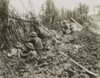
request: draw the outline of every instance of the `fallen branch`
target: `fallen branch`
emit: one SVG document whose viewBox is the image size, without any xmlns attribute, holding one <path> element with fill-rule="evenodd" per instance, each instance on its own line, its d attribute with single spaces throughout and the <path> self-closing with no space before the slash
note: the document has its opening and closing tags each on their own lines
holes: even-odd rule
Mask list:
<svg viewBox="0 0 100 78">
<path fill-rule="evenodd" d="M 82 28 L 84 27 L 81 25 L 72 18 L 70 19 L 76 24 Z"/>
<path fill-rule="evenodd" d="M 9 18 L 11 18 L 22 21 L 27 22 L 35 22 L 32 20 L 27 19 L 27 20 L 17 17 L 9 16 Z"/>
<path fill-rule="evenodd" d="M 83 69 L 88 73 L 96 77 L 98 77 L 98 75 L 92 72 L 85 68 L 74 60 L 73 59 L 69 60 Z"/>
</svg>

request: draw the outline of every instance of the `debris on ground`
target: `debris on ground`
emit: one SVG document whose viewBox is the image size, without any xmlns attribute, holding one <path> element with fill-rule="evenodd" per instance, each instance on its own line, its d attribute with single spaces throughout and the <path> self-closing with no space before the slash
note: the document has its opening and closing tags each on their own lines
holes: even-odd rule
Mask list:
<svg viewBox="0 0 100 78">
<path fill-rule="evenodd" d="M 98 40 L 93 37 L 93 35 L 89 34 L 82 34 L 80 33 L 75 41 L 71 42 L 71 40 L 68 41 L 70 42 L 61 42 L 58 44 L 53 46 L 48 50 L 45 51 L 45 50 L 40 54 L 37 57 L 37 59 L 32 59 L 31 62 L 27 63 L 26 63 L 25 59 L 20 58 L 20 59 L 16 56 L 18 49 L 16 48 L 12 48 L 10 54 L 9 52 L 5 52 L 1 54 L 0 59 L 0 72 L 1 78 L 17 78 L 15 77 L 22 78 L 26 78 L 24 77 L 31 78 L 65 78 L 97 78 L 99 74 L 100 70 L 99 70 L 100 68 L 98 60 L 100 59 L 99 46 L 98 44 L 97 46 Z M 74 61 L 69 60 L 71 59 L 74 59 Z M 13 54 L 12 52 L 13 50 Z M 77 67 L 78 66 L 80 67 Z M 95 73 L 97 74 L 94 74 Z"/>
</svg>

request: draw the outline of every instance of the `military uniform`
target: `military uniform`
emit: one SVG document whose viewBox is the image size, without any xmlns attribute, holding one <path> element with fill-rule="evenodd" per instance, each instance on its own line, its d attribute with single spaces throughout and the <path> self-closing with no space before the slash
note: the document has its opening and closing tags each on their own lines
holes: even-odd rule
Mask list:
<svg viewBox="0 0 100 78">
<path fill-rule="evenodd" d="M 24 50 L 21 52 L 20 53 L 20 57 L 28 60 L 31 59 L 32 59 L 37 57 L 37 53 L 34 49 L 34 47 L 32 43 L 27 43 L 26 46 L 26 50 Z"/>
<path fill-rule="evenodd" d="M 63 34 L 67 34 L 71 33 L 71 31 L 68 24 L 67 24 L 66 20 L 63 20 L 62 24 L 63 28 L 63 32 L 62 30 Z"/>
<path fill-rule="evenodd" d="M 33 43 L 36 51 L 38 50 L 42 50 L 43 48 L 42 42 L 40 38 L 38 37 L 36 37 L 29 40 L 31 41 L 29 42 Z"/>
<path fill-rule="evenodd" d="M 38 36 L 37 38 L 37 34 L 34 32 L 33 31 L 30 35 L 30 39 L 29 39 L 32 44 L 34 45 L 35 49 L 37 52 L 42 50 L 43 49 L 43 45 L 41 40 Z"/>
</svg>

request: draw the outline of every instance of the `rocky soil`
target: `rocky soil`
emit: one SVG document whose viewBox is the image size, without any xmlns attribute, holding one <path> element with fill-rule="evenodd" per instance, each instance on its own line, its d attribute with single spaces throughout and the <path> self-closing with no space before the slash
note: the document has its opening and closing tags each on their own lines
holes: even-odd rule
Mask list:
<svg viewBox="0 0 100 78">
<path fill-rule="evenodd" d="M 42 51 L 40 55 L 36 58 L 38 59 L 33 59 L 29 61 L 26 63 L 25 59 L 17 58 L 19 57 L 15 55 L 11 57 L 8 57 L 7 54 L 8 51 L 3 50 L 3 52 L 0 52 L 0 78 L 96 78 L 96 77 L 90 74 L 80 67 L 71 61 L 71 59 L 75 60 L 78 63 L 84 67 L 88 70 L 97 74 L 100 75 L 100 43 L 99 45 L 100 40 L 95 37 L 97 35 L 89 31 L 86 30 L 88 29 L 84 29 L 80 32 L 76 33 L 77 34 L 77 38 L 76 36 L 75 39 L 65 44 L 62 44 L 62 43 L 52 47 L 52 49 L 47 51 Z"/>
</svg>

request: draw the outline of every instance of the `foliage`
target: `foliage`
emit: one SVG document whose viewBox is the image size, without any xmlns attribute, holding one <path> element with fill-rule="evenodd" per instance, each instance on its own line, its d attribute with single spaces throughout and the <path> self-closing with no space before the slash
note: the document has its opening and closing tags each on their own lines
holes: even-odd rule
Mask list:
<svg viewBox="0 0 100 78">
<path fill-rule="evenodd" d="M 48 76 L 43 78 L 64 78 L 65 76 L 68 78 L 72 77 L 75 74 L 79 76 L 80 76 L 81 73 L 84 73 L 84 71 L 82 71 L 76 68 L 75 65 L 71 65 L 69 62 L 71 61 L 67 60 L 71 58 L 65 54 L 67 54 L 73 57 L 70 57 L 76 60 L 81 64 L 81 62 L 83 66 L 89 66 L 85 68 L 90 68 L 90 66 L 93 66 L 95 72 L 95 62 L 96 64 L 99 59 L 100 61 L 100 56 L 99 49 L 100 45 L 97 45 L 97 43 L 99 43 L 95 38 L 88 35 L 87 35 L 89 32 L 85 32 L 89 30 L 78 32 L 79 36 L 75 41 L 76 44 L 81 45 L 85 45 L 81 47 L 83 48 L 79 48 L 79 51 L 74 52 L 73 46 L 74 44 L 72 43 L 60 44 L 53 46 L 53 44 L 51 50 L 42 52 L 41 53 L 37 58 L 37 59 L 32 60 L 28 69 L 32 69 L 28 71 L 34 76 L 30 77 L 31 78 L 39 78 L 42 76 Z M 2 52 L 0 52 L 0 54 L 3 54 L 0 57 L 0 62 L 4 63 L 3 67 L 4 69 L 3 76 L 8 76 L 4 78 L 10 78 L 13 76 L 13 78 L 15 78 L 14 76 L 19 76 L 20 70 L 22 69 L 25 71 L 24 69 L 26 68 L 25 66 L 26 64 L 24 59 L 19 59 L 19 58 L 15 56 L 11 57 L 11 58 L 7 56 L 7 51 L 4 49 L 12 48 L 13 44 L 14 46 L 16 42 L 19 41 L 20 43 L 23 42 L 22 39 L 26 40 L 26 34 L 28 34 L 32 31 L 33 31 L 34 24 L 37 26 L 36 18 L 33 18 L 33 15 L 29 16 L 31 17 L 30 21 L 26 22 L 27 19 L 29 19 L 27 16 L 22 20 L 20 16 L 16 13 L 16 15 L 12 10 L 11 15 L 13 17 L 9 17 L 9 26 L 8 23 L 8 10 L 6 2 L 6 0 L 1 0 L 0 7 L 0 30 L 0 45 L 4 44 L 7 47 L 4 47 Z M 77 21 L 82 24 L 87 21 L 88 6 L 84 4 L 79 4 L 79 6 L 72 11 L 67 9 L 62 8 L 60 11 L 56 9 L 53 0 L 47 0 L 45 4 L 45 7 L 42 7 L 42 11 L 43 13 L 40 17 L 44 25 L 48 25 L 52 28 L 58 28 L 55 24 L 56 22 L 60 22 L 65 19 L 65 20 L 69 20 L 72 17 Z M 56 41 L 57 40 L 53 39 L 53 42 L 56 43 Z M 73 78 L 79 78 L 74 76 Z M 7 77 L 10 75 L 11 75 L 11 77 Z M 84 16 L 85 18 L 85 19 L 83 18 Z M 31 21 L 32 23 L 32 24 L 30 23 Z M 93 59 L 95 60 L 90 60 Z M 1 66 L 0 68 L 2 69 Z M 1 69 L 0 72 L 1 74 Z M 84 33 L 88 33 L 86 34 Z M 61 48 L 61 52 L 60 50 Z M 71 73 L 71 77 L 70 75 Z M 81 76 L 80 78 L 82 78 Z M 81 33 L 82 32 L 82 35 Z M 65 52 L 62 52 L 63 51 Z M 2 65 L 1 63 L 0 64 Z M 86 64 L 88 65 L 85 65 Z M 92 65 L 89 65 L 90 64 Z"/>
<path fill-rule="evenodd" d="M 54 3 L 53 0 L 47 0 L 43 6 L 42 5 L 42 9 L 41 9 L 43 14 L 41 16 L 42 18 L 41 19 L 43 20 L 43 24 L 46 25 L 53 25 L 56 20 L 58 15 L 58 11 L 57 8 L 56 8 Z"/>
<path fill-rule="evenodd" d="M 8 5 L 6 0 L 0 0 L 0 21 L 3 22 L 4 22 L 8 19 L 6 19 L 8 15 L 8 7 L 7 9 Z"/>
<path fill-rule="evenodd" d="M 88 5 L 81 3 L 78 4 L 80 5 L 72 10 L 62 8 L 61 10 L 61 14 L 62 18 L 60 19 L 64 19 L 68 20 L 72 17 L 78 22 L 81 24 L 85 24 L 83 23 L 88 21 L 87 20 L 88 16 L 87 16 L 89 9 Z"/>
<path fill-rule="evenodd" d="M 0 46 L 2 46 L 2 44 L 7 42 L 8 43 L 9 43 L 7 37 L 8 37 L 8 33 L 7 35 L 8 32 L 7 30 L 8 18 L 7 20 L 8 16 L 8 1 L 6 0 L 0 0 Z"/>
<path fill-rule="evenodd" d="M 87 15 L 89 11 L 89 6 L 85 4 L 79 3 L 79 6 L 75 9 L 77 10 L 73 10 L 75 11 L 74 14 L 76 11 L 76 16 L 77 16 L 79 17 L 77 18 L 78 17 L 74 18 L 77 19 L 80 24 L 82 24 L 87 21 Z"/>
<path fill-rule="evenodd" d="M 49 26 L 51 28 L 57 29 L 61 28 L 57 26 L 61 25 L 61 21 L 64 20 L 65 20 L 69 21 L 71 17 L 72 17 L 78 22 L 83 25 L 84 23 L 88 21 L 88 16 L 87 15 L 89 11 L 89 6 L 85 4 L 81 3 L 79 3 L 78 7 L 74 8 L 73 10 L 67 9 L 66 9 L 63 7 L 59 10 L 56 8 L 53 0 L 46 0 L 45 4 L 42 5 L 40 14 L 40 18 L 42 22 L 45 26 Z M 57 24 L 58 22 L 59 24 L 60 25 Z"/>
</svg>

